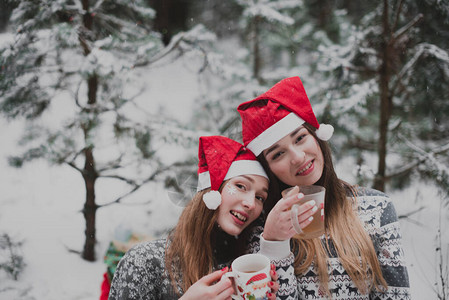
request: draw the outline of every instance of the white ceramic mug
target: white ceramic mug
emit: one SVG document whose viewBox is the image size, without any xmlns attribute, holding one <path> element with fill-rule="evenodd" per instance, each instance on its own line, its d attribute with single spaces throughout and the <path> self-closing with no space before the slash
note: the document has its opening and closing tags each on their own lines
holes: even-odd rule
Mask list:
<svg viewBox="0 0 449 300">
<path fill-rule="evenodd" d="M 226 273 L 223 275 L 229 278 L 233 278 L 236 294 L 232 295 L 232 299 L 252 299 L 257 300 L 268 299 L 267 294 L 271 289 L 268 284 L 271 280 L 270 269 L 270 262 L 269 258 L 261 254 L 246 254 L 235 259 L 231 265 L 231 271 Z"/>
</svg>

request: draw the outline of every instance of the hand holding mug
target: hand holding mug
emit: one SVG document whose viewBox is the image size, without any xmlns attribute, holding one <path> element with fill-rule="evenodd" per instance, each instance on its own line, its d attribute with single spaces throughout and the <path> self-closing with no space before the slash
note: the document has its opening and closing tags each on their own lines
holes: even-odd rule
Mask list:
<svg viewBox="0 0 449 300">
<path fill-rule="evenodd" d="M 324 216 L 325 187 L 314 185 L 309 186 L 300 186 L 300 192 L 304 194 L 299 204 L 294 204 L 291 209 L 291 218 L 292 224 L 296 232 L 298 238 L 308 239 L 317 237 L 323 234 L 325 229 Z M 304 217 L 302 215 L 301 207 L 313 201 L 316 205 L 311 211 L 315 214 L 309 217 L 308 222 L 304 223 Z M 295 192 L 296 186 L 283 191 L 283 195 L 290 195 Z"/>
<path fill-rule="evenodd" d="M 280 241 L 287 240 L 294 236 L 297 233 L 293 225 L 291 209 L 294 204 L 299 204 L 302 200 L 304 196 L 302 193 L 299 193 L 299 187 L 296 186 L 291 188 L 289 193 L 283 193 L 283 198 L 279 200 L 267 216 L 266 222 L 264 227 L 263 238 L 270 241 Z M 299 207 L 297 212 L 298 220 L 302 227 L 305 227 L 311 223 L 313 219 L 309 218 L 316 212 L 317 209 L 314 201 L 309 201 Z"/>
<path fill-rule="evenodd" d="M 184 294 L 179 300 L 213 299 L 220 300 L 230 299 L 228 298 L 234 293 L 234 289 L 231 280 L 222 276 L 228 271 L 228 267 L 214 272 L 210 274 L 204 276 L 192 285 Z"/>
</svg>

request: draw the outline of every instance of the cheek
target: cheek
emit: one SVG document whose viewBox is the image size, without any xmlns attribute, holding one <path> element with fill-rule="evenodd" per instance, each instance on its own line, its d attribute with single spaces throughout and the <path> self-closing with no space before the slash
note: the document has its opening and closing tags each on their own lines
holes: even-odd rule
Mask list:
<svg viewBox="0 0 449 300">
<path fill-rule="evenodd" d="M 237 188 L 235 186 L 231 185 L 226 185 L 225 190 L 225 194 L 227 194 L 229 196 L 235 196 L 237 192 Z"/>
<path fill-rule="evenodd" d="M 256 211 L 256 218 L 259 217 L 262 212 L 263 208 L 263 204 L 261 201 L 260 204 L 257 206 Z"/>
<path fill-rule="evenodd" d="M 273 163 L 269 163 L 269 167 L 275 176 L 279 178 L 282 177 L 283 173 L 287 172 L 288 168 L 288 165 L 285 164 L 283 159 L 281 161 Z"/>
</svg>

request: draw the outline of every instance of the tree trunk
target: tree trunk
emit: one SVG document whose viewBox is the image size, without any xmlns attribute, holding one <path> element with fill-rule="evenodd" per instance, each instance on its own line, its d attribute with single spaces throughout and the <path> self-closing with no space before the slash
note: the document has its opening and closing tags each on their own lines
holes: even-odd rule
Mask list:
<svg viewBox="0 0 449 300">
<path fill-rule="evenodd" d="M 253 20 L 253 77 L 257 79 L 260 83 L 260 77 L 261 59 L 260 55 L 259 34 L 259 25 L 260 19 L 257 15 Z"/>
<path fill-rule="evenodd" d="M 168 45 L 173 35 L 180 31 L 187 29 L 187 19 L 189 14 L 190 6 L 194 3 L 187 0 L 148 0 L 149 5 L 156 11 L 156 16 L 154 20 L 154 29 L 161 33 L 163 42 L 166 45 Z"/>
<path fill-rule="evenodd" d="M 82 255 L 83 258 L 89 261 L 95 261 L 95 253 L 94 248 L 96 240 L 96 226 L 95 222 L 96 218 L 96 211 L 98 207 L 95 202 L 95 183 L 98 175 L 95 169 L 94 159 L 93 154 L 92 147 L 88 147 L 84 152 L 85 156 L 85 165 L 83 171 L 83 178 L 85 183 L 86 191 L 86 201 L 83 209 L 83 213 L 85 220 L 86 225 L 85 236 L 85 243 Z"/>
<path fill-rule="evenodd" d="M 389 88 L 389 84 L 391 73 L 391 55 L 392 48 L 390 44 L 391 33 L 390 32 L 389 22 L 388 1 L 384 0 L 383 21 L 383 38 L 381 48 L 382 63 L 379 72 L 380 110 L 379 130 L 378 153 L 378 168 L 373 187 L 381 191 L 385 191 L 386 160 L 387 152 L 388 130 L 389 121 L 391 114 L 391 97 Z"/>
<path fill-rule="evenodd" d="M 93 146 L 87 145 L 86 149 L 84 150 L 85 164 L 82 174 L 85 183 L 86 191 L 86 198 L 83 210 L 86 225 L 85 234 L 85 242 L 82 254 L 82 256 L 85 260 L 94 261 L 95 259 L 96 227 L 96 212 L 98 207 L 95 201 L 95 184 L 98 174 L 95 168 L 95 161 L 93 153 Z M 96 73 L 92 73 L 87 80 L 87 90 L 88 105 L 95 105 L 97 101 L 98 77 Z M 93 27 L 93 17 L 89 10 L 89 0 L 82 0 L 82 5 L 85 13 L 83 17 L 83 25 L 86 31 L 91 31 Z M 80 35 L 79 40 L 85 56 L 89 55 L 91 51 L 88 41 L 89 35 L 84 36 Z M 89 140 L 89 134 L 92 127 L 88 119 L 82 126 L 84 134 L 85 140 Z"/>
<path fill-rule="evenodd" d="M 87 81 L 88 85 L 88 104 L 91 105 L 96 103 L 96 99 L 98 84 L 98 77 L 95 73 L 89 77 Z"/>
</svg>

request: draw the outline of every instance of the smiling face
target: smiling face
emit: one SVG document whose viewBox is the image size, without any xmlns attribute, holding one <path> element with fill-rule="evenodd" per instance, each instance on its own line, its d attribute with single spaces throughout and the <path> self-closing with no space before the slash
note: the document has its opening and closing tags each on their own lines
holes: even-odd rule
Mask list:
<svg viewBox="0 0 449 300">
<path fill-rule="evenodd" d="M 268 179 L 262 176 L 256 175 L 241 175 L 229 179 L 224 186 L 221 192 L 222 202 L 219 208 L 217 222 L 222 229 L 222 230 L 231 235 L 238 235 L 252 222 L 257 219 L 262 211 L 264 202 L 268 195 Z"/>
<path fill-rule="evenodd" d="M 298 185 L 311 185 L 317 182 L 323 174 L 324 162 L 323 154 L 316 139 L 313 136 L 304 126 L 300 126 L 289 134 L 281 139 L 270 147 L 264 150 L 263 154 L 266 159 L 271 170 L 282 182 L 291 186 Z"/>
</svg>

